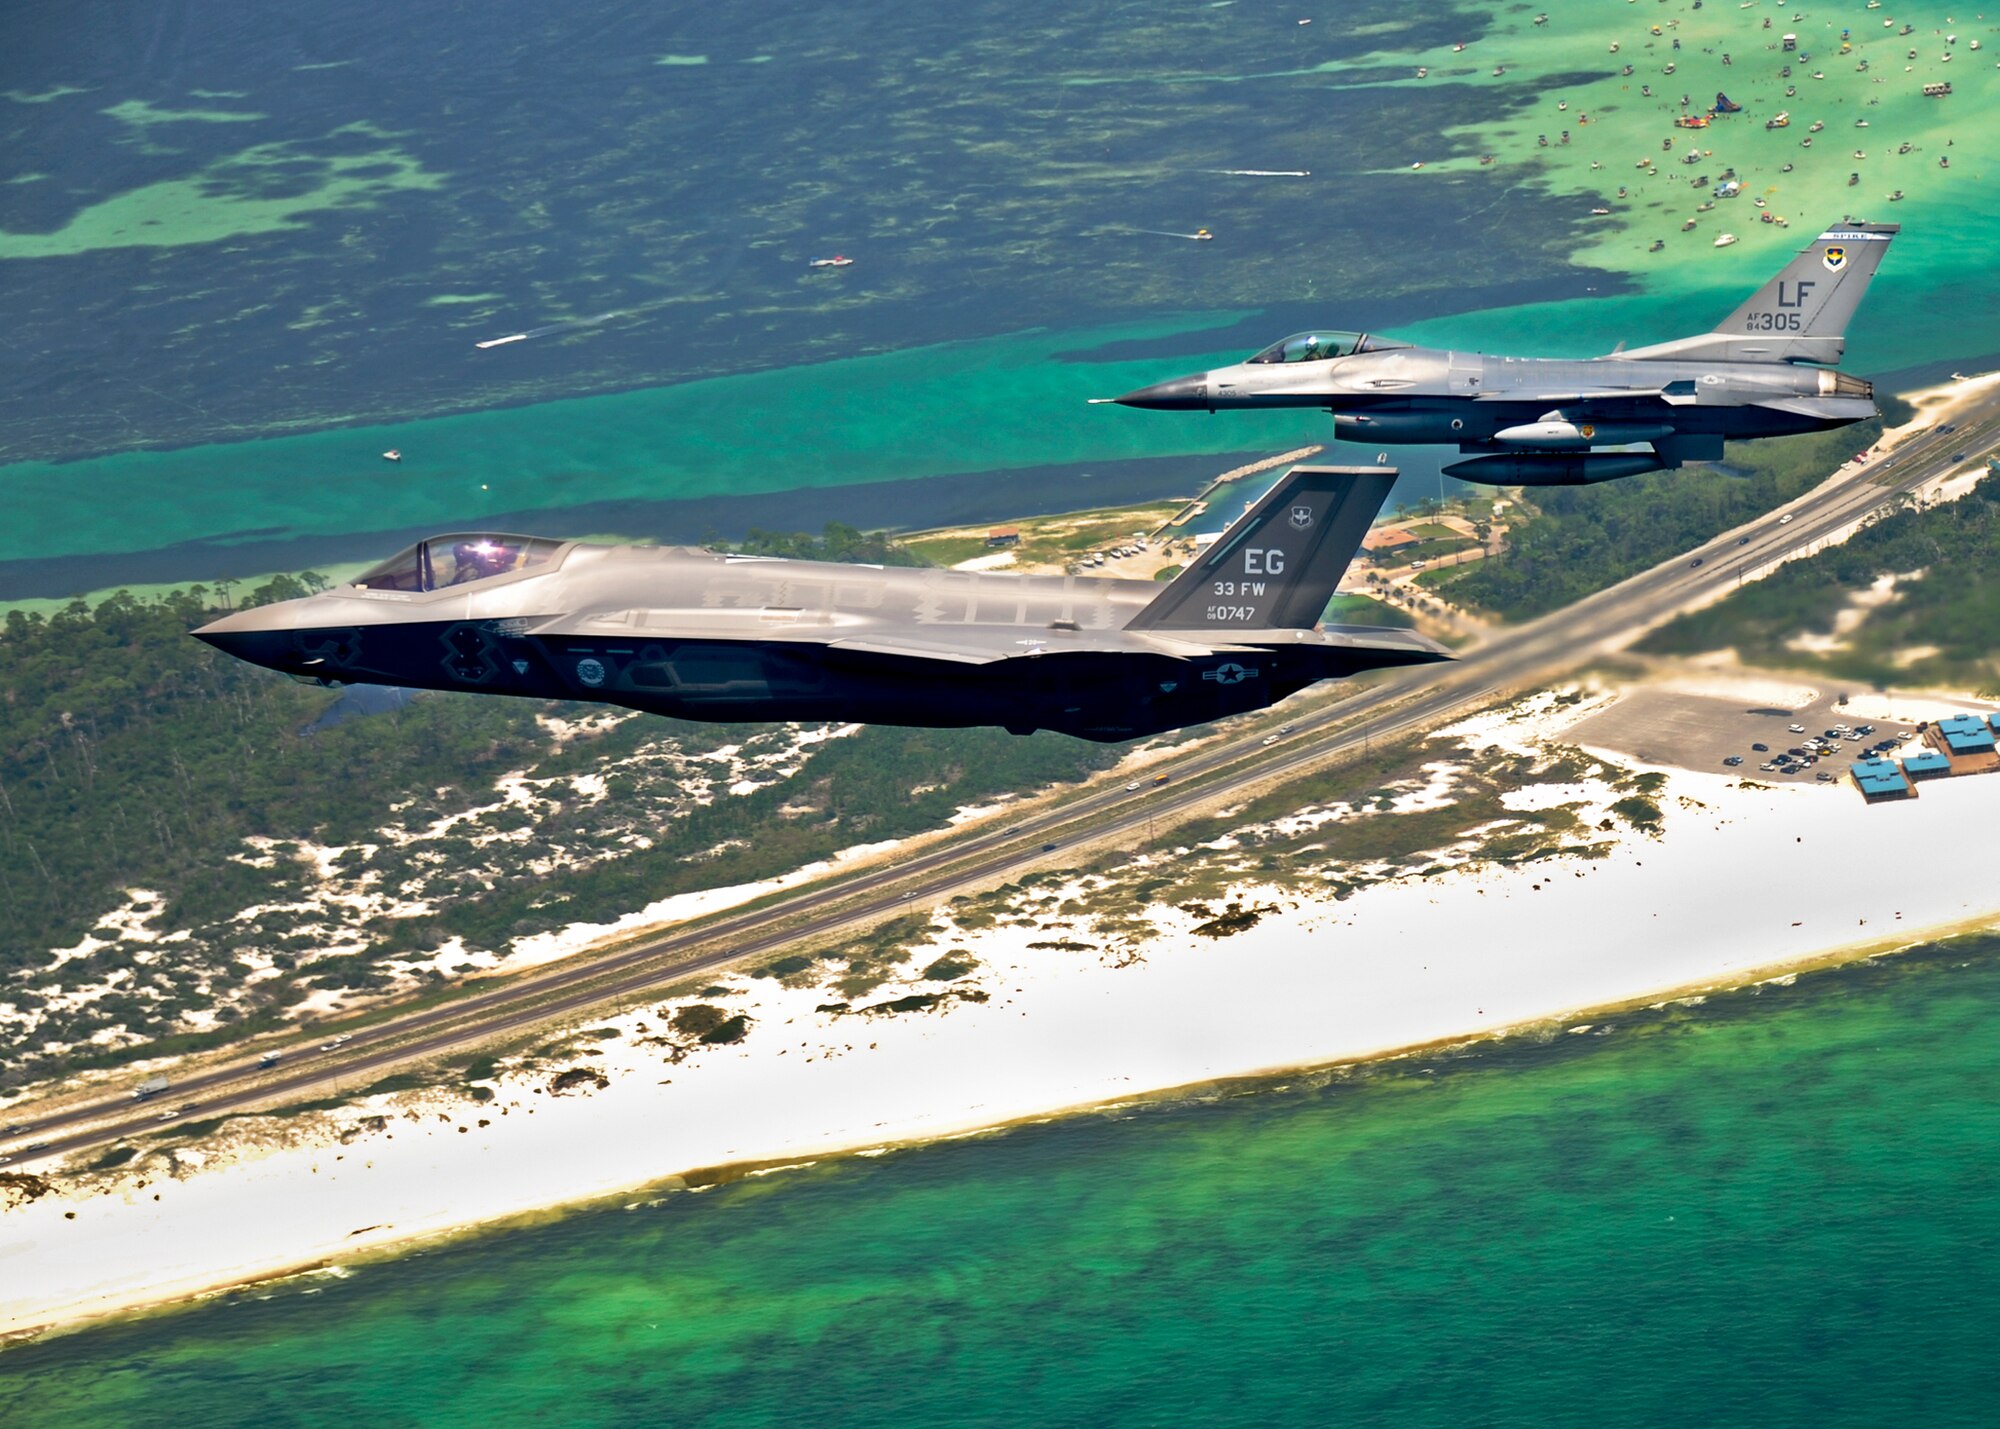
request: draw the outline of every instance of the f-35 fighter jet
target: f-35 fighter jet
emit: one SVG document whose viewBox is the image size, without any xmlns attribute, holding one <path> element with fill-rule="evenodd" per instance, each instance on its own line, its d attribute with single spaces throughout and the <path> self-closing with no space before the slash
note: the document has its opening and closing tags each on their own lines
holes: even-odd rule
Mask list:
<svg viewBox="0 0 2000 1429">
<path fill-rule="evenodd" d="M 1721 458 L 1724 440 L 1788 435 L 1835 428 L 1877 415 L 1870 382 L 1811 364 L 1839 362 L 1846 328 L 1899 226 L 1857 223 L 1826 231 L 1713 332 L 1584 360 L 1516 358 L 1428 348 L 1361 333 L 1322 331 L 1288 337 L 1239 364 L 1155 384 L 1110 400 L 1131 407 L 1183 410 L 1265 407 L 1323 407 L 1332 413 L 1337 438 L 1371 444 L 1455 444 L 1472 458 L 1443 468 L 1461 479 L 1509 485 L 1578 485 Z M 1650 443 L 1651 452 L 1600 453 L 1596 450 Z"/>
<path fill-rule="evenodd" d="M 1394 482 L 1393 468 L 1295 467 L 1169 584 L 1116 579 L 876 567 L 484 534 L 441 535 L 410 548 L 343 587 L 229 614 L 193 632 L 214 647 L 253 663 L 307 679 L 594 701 L 695 720 L 845 721 L 935 727 L 998 725 L 1020 734 L 1044 728 L 1099 741 L 1127 740 L 1267 706 L 1312 683 L 1365 670 L 1450 659 L 1447 651 L 1410 631 L 1318 625 L 1328 601 Z"/>
</svg>

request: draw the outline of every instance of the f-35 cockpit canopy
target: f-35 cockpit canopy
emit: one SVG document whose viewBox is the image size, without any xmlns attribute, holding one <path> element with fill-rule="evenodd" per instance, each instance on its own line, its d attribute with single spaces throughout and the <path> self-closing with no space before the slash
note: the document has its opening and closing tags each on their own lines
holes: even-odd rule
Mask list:
<svg viewBox="0 0 2000 1429">
<path fill-rule="evenodd" d="M 567 542 L 550 539 L 495 533 L 460 533 L 433 537 L 405 550 L 358 577 L 353 584 L 364 589 L 429 592 L 548 564 Z"/>
<path fill-rule="evenodd" d="M 1377 351 L 1408 346 L 1403 343 L 1385 340 L 1366 334 L 1347 331 L 1321 331 L 1292 335 L 1246 359 L 1249 364 L 1274 364 L 1318 361 L 1349 356 L 1356 353 Z"/>
</svg>

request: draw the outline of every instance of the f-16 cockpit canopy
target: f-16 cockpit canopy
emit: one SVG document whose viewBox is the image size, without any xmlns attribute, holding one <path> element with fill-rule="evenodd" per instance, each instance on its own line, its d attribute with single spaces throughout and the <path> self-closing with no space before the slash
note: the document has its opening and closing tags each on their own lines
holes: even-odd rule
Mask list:
<svg viewBox="0 0 2000 1429">
<path fill-rule="evenodd" d="M 1246 359 L 1249 364 L 1275 364 L 1325 360 L 1407 345 L 1351 331 L 1321 331 L 1292 335 Z"/>
<path fill-rule="evenodd" d="M 545 565 L 568 543 L 552 539 L 495 533 L 461 533 L 433 537 L 404 551 L 358 577 L 353 584 L 364 589 L 429 592 Z"/>
</svg>

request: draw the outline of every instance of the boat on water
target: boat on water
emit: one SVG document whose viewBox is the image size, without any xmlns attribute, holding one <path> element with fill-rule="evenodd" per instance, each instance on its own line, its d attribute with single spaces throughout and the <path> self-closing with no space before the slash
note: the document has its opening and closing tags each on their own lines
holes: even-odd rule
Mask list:
<svg viewBox="0 0 2000 1429">
<path fill-rule="evenodd" d="M 814 257 L 809 259 L 808 267 L 815 269 L 851 266 L 854 260 L 844 255 L 837 254 L 830 257 Z"/>
<path fill-rule="evenodd" d="M 1713 246 L 1719 248 L 1729 246 L 1739 241 L 1735 235 L 1728 233 L 1723 233 L 1714 240 Z"/>
<path fill-rule="evenodd" d="M 1788 111 L 1782 111 L 1766 121 L 1764 126 L 1768 131 L 1788 127 L 1791 121 L 1791 117 Z"/>
<path fill-rule="evenodd" d="M 1663 250 L 1665 246 L 1665 241 L 1661 239 L 1655 239 L 1650 246 L 1648 252 L 1658 252 Z"/>
<path fill-rule="evenodd" d="M 399 449 L 390 449 L 381 453 L 383 460 L 394 463 L 399 463 L 402 459 L 402 455 Z"/>
<path fill-rule="evenodd" d="M 1822 131 L 1825 127 L 1823 121 L 1813 121 L 1808 128 L 1808 133 L 1817 133 Z"/>
<path fill-rule="evenodd" d="M 1904 193 L 1901 189 L 1897 189 L 1889 195 L 1888 200 L 1892 202 L 1902 201 L 1905 197 Z"/>
</svg>

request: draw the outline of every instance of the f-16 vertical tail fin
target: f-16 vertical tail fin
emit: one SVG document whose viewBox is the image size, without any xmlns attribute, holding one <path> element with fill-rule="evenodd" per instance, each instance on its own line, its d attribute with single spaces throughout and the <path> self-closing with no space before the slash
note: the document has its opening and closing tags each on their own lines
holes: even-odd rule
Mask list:
<svg viewBox="0 0 2000 1429">
<path fill-rule="evenodd" d="M 1301 466 L 1293 468 L 1128 623 L 1127 630 L 1198 630 L 1217 633 L 1313 628 L 1394 484 L 1398 471 L 1382 466 L 1357 468 Z"/>
<path fill-rule="evenodd" d="M 1624 352 L 1623 358 L 1740 361 L 1838 363 L 1844 352 L 1846 329 L 1900 225 L 1855 223 L 1825 231 L 1711 333 Z"/>
</svg>

